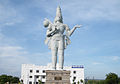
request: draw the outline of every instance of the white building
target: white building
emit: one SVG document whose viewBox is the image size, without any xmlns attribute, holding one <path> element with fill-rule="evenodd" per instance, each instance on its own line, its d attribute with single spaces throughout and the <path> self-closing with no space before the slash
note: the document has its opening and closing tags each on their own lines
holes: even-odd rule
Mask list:
<svg viewBox="0 0 120 84">
<path fill-rule="evenodd" d="M 45 83 L 46 79 L 46 75 L 45 70 L 52 70 L 51 64 L 49 64 L 46 66 L 38 66 L 31 64 L 22 64 L 21 79 L 22 80 L 24 84 L 38 84 L 38 80 L 41 80 L 43 84 Z M 81 84 L 83 84 L 79 81 L 84 80 L 84 67 L 82 66 L 72 66 L 70 67 L 66 66 L 65 65 L 64 70 L 68 70 L 71 71 L 70 78 L 70 82 L 73 83 L 73 79 L 76 84 L 77 84 L 78 80 L 80 83 Z"/>
</svg>

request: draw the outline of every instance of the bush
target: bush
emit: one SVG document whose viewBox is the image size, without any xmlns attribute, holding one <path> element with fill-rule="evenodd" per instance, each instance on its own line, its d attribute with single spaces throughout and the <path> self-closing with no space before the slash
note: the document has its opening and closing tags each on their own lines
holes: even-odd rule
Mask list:
<svg viewBox="0 0 120 84">
<path fill-rule="evenodd" d="M 108 73 L 110 74 L 106 74 L 106 76 L 105 83 L 108 84 L 118 84 L 118 75 L 114 73 Z"/>
</svg>

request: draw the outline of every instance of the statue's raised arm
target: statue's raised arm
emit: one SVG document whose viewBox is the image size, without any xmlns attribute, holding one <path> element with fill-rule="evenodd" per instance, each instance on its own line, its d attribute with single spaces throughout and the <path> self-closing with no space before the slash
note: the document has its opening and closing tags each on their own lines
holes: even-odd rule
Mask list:
<svg viewBox="0 0 120 84">
<path fill-rule="evenodd" d="M 65 24 L 66 30 L 66 34 L 68 37 L 71 36 L 76 29 L 77 28 L 79 28 L 83 25 L 76 25 L 71 29 L 66 25 Z"/>
</svg>

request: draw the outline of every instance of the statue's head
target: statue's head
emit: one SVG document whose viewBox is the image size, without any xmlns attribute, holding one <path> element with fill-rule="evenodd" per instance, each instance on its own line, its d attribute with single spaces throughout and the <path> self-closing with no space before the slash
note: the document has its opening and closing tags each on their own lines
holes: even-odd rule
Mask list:
<svg viewBox="0 0 120 84">
<path fill-rule="evenodd" d="M 44 27 L 48 27 L 50 23 L 48 19 L 45 18 L 44 22 L 43 23 Z"/>
<path fill-rule="evenodd" d="M 61 10 L 60 6 L 58 6 L 56 12 L 56 16 L 54 20 L 54 24 L 55 23 L 58 21 L 62 23 L 63 23 L 63 20 Z"/>
</svg>

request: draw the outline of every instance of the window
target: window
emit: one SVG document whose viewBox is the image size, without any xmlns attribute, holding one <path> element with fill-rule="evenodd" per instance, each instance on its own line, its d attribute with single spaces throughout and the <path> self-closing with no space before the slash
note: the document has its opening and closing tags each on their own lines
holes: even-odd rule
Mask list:
<svg viewBox="0 0 120 84">
<path fill-rule="evenodd" d="M 73 80 L 77 79 L 75 78 L 77 77 L 73 77 Z"/>
<path fill-rule="evenodd" d="M 23 82 L 23 80 L 21 79 L 22 84 Z"/>
<path fill-rule="evenodd" d="M 74 74 L 76 74 L 76 71 L 73 71 Z"/>
<path fill-rule="evenodd" d="M 29 83 L 30 84 L 32 84 L 31 80 Z"/>
<path fill-rule="evenodd" d="M 39 70 L 36 70 L 36 73 L 39 73 Z"/>
<path fill-rule="evenodd" d="M 42 82 L 42 84 L 45 84 L 45 82 Z"/>
<path fill-rule="evenodd" d="M 42 78 L 45 78 L 45 76 L 42 76 Z"/>
<path fill-rule="evenodd" d="M 56 77 L 53 79 L 58 80 L 62 80 L 62 77 Z"/>
<path fill-rule="evenodd" d="M 76 82 L 73 83 L 76 84 Z"/>
<path fill-rule="evenodd" d="M 39 76 L 36 76 L 36 78 L 39 78 Z"/>
<path fill-rule="evenodd" d="M 32 71 L 34 70 L 30 70 L 30 73 L 34 72 Z"/>
<path fill-rule="evenodd" d="M 43 73 L 45 73 L 45 70 L 43 70 Z"/>
<path fill-rule="evenodd" d="M 29 78 L 32 78 L 32 76 L 29 76 Z"/>
</svg>

